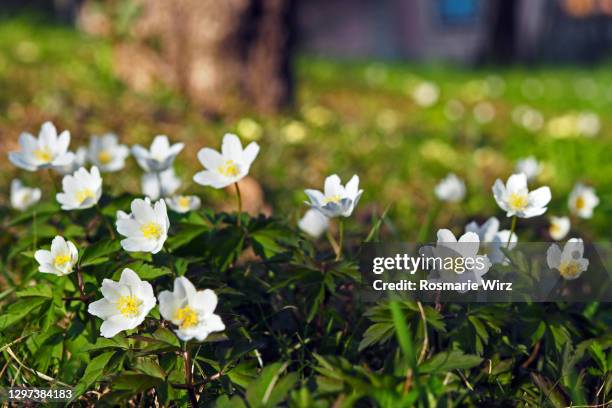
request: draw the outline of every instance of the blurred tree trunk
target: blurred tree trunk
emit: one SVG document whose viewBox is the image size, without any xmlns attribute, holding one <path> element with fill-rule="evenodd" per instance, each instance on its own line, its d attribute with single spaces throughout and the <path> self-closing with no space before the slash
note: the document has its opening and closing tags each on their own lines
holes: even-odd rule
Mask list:
<svg viewBox="0 0 612 408">
<path fill-rule="evenodd" d="M 517 17 L 519 0 L 491 0 L 486 3 L 488 8 L 487 23 L 488 28 L 487 43 L 480 61 L 487 63 L 500 63 L 500 64 L 513 62 L 516 55 L 516 37 Z"/>
<path fill-rule="evenodd" d="M 115 55 L 117 74 L 127 83 L 138 90 L 147 90 L 157 81 L 161 81 L 179 90 L 208 114 L 228 114 L 245 108 L 268 112 L 276 112 L 289 104 L 292 99 L 291 59 L 293 0 L 131 0 L 136 8 L 128 9 L 118 7 L 106 15 L 111 22 L 127 20 L 121 13 L 130 14 L 134 17 L 123 31 L 120 26 L 112 28 L 116 40 Z M 92 26 L 100 26 L 100 3 L 89 1 L 81 10 L 79 23 L 87 32 L 97 31 Z"/>
</svg>

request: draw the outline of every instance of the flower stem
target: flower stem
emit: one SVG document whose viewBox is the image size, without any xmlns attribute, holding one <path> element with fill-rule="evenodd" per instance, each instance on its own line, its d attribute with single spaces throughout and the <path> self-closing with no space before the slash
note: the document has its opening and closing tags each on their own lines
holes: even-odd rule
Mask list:
<svg viewBox="0 0 612 408">
<path fill-rule="evenodd" d="M 509 248 L 511 241 L 513 235 L 515 231 L 517 222 L 517 217 L 515 216 L 513 216 L 510 233 L 508 239 L 506 246 L 506 248 Z"/>
<path fill-rule="evenodd" d="M 240 228 L 241 224 L 242 202 L 240 189 L 237 181 L 236 183 L 234 183 L 236 191 L 238 208 L 237 221 L 237 226 Z"/>
<path fill-rule="evenodd" d="M 48 175 L 51 181 L 54 188 L 54 193 L 58 193 L 60 190 L 59 186 L 55 177 L 51 169 L 49 168 L 47 172 Z"/>
<path fill-rule="evenodd" d="M 418 232 L 417 239 L 417 243 L 424 243 L 428 240 L 431 227 L 439 212 L 441 207 L 441 202 L 436 202 L 430 209 L 427 214 L 425 222 L 421 224 L 421 226 Z"/>
<path fill-rule="evenodd" d="M 197 408 L 198 404 L 195 389 L 193 385 L 193 376 L 191 360 L 188 348 L 187 347 L 187 343 L 185 341 L 183 351 L 183 356 L 185 367 L 185 377 L 190 403 L 193 408 Z"/>
<path fill-rule="evenodd" d="M 339 236 L 338 241 L 338 249 L 336 255 L 336 261 L 339 261 L 341 257 L 343 248 L 344 232 L 344 221 L 340 218 L 338 221 L 338 225 L 339 233 L 338 231 Z"/>
<path fill-rule="evenodd" d="M 157 180 L 159 187 L 159 198 L 162 199 L 165 197 L 165 192 L 161 177 L 161 172 L 157 171 L 158 172 L 155 172 Z"/>
<path fill-rule="evenodd" d="M 113 229 L 111 225 L 104 215 L 98 203 L 96 203 L 96 208 L 99 214 L 109 233 L 112 240 L 115 240 L 115 234 Z"/>
<path fill-rule="evenodd" d="M 33 241 L 34 251 L 36 251 L 37 247 L 38 232 L 37 229 L 37 215 L 35 210 L 33 213 L 33 221 L 32 225 L 33 231 Z"/>
<path fill-rule="evenodd" d="M 174 258 L 170 250 L 164 247 L 162 247 L 162 249 L 168 256 L 168 261 L 170 269 L 172 273 L 175 278 L 177 277 L 177 274 L 175 268 L 174 262 Z"/>
<path fill-rule="evenodd" d="M 77 267 L 77 272 L 76 270 L 77 278 L 77 285 L 81 296 L 81 300 L 85 303 L 86 297 L 84 289 L 84 283 L 82 273 L 80 267 Z"/>
</svg>

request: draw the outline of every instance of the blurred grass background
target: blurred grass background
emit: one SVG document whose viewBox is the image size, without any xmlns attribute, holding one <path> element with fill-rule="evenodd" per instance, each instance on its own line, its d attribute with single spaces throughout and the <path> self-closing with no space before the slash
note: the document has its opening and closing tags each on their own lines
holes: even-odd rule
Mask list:
<svg viewBox="0 0 612 408">
<path fill-rule="evenodd" d="M 177 160 L 177 170 L 186 190 L 202 196 L 205 204 L 217 207 L 231 198 L 222 192 L 192 184 L 191 177 L 199 168 L 195 153 L 203 146 L 219 148 L 223 132 L 236 132 L 246 142 L 256 139 L 262 148 L 250 174 L 261 183 L 274 214 L 284 217 L 305 210 L 303 188 L 321 188 L 324 177 L 337 172 L 344 181 L 355 173 L 360 176 L 365 193 L 358 211 L 358 222 L 367 225 L 372 214 L 379 214 L 391 203 L 390 218 L 397 240 L 416 239 L 418 228 L 435 201 L 432 187 L 450 171 L 465 179 L 469 191 L 464 202 L 446 206 L 436 221 L 436 227 L 451 227 L 458 234 L 466 222 L 494 215 L 503 217 L 492 198 L 491 187 L 496 178 L 508 178 L 518 158 L 533 155 L 544 164 L 544 171 L 533 185 L 550 184 L 553 196 L 548 215 L 567 215 L 567 197 L 575 182 L 580 181 L 595 186 L 602 201 L 593 218 L 573 226 L 582 237 L 604 241 L 611 239 L 607 221 L 612 210 L 612 140 L 611 136 L 612 74 L 609 63 L 593 67 L 530 67 L 477 70 L 434 65 L 413 65 L 365 61 L 332 61 L 303 56 L 297 59 L 297 102 L 292 110 L 272 117 L 259 117 L 253 113 L 210 119 L 179 95 L 161 86 L 147 93 L 134 92 L 122 84 L 112 72 L 112 47 L 104 40 L 90 38 L 72 28 L 56 25 L 37 17 L 25 16 L 0 21 L 0 137 L 2 201 L 7 199 L 10 179 L 18 176 L 33 185 L 49 184 L 43 175 L 20 171 L 7 162 L 6 153 L 16 148 L 19 134 L 24 130 L 36 135 L 42 122 L 52 120 L 60 130 L 69 129 L 73 137 L 70 149 L 86 144 L 90 135 L 113 131 L 126 143 L 149 144 L 155 134 L 166 134 L 173 140 L 188 144 Z M 124 172 L 104 176 L 114 192 L 139 190 L 140 171 L 132 160 Z M 413 94 L 422 87 L 439 89 L 439 96 L 430 107 L 420 106 Z M 546 218 L 534 219 L 522 239 L 544 237 Z M 597 130 L 592 138 L 580 134 L 584 127 Z M 524 110 L 532 108 L 530 119 L 525 119 Z M 510 226 L 505 217 L 501 227 Z"/>
</svg>

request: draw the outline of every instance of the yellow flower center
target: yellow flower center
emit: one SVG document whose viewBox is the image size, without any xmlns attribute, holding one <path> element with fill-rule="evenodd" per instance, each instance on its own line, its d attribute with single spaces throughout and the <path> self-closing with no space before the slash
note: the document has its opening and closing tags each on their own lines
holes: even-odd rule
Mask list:
<svg viewBox="0 0 612 408">
<path fill-rule="evenodd" d="M 218 172 L 223 175 L 227 177 L 235 177 L 239 175 L 240 170 L 238 165 L 232 160 L 227 160 L 224 164 L 218 167 Z"/>
<path fill-rule="evenodd" d="M 46 163 L 50 162 L 52 157 L 50 152 L 48 148 L 43 148 L 39 149 L 35 149 L 33 153 L 36 159 L 41 162 Z"/>
<path fill-rule="evenodd" d="M 162 233 L 162 229 L 160 225 L 154 222 L 150 222 L 141 226 L 141 231 L 144 237 L 150 239 L 159 239 Z"/>
<path fill-rule="evenodd" d="M 580 196 L 576 199 L 575 204 L 576 209 L 580 210 L 584 208 L 585 206 L 585 201 L 584 197 Z"/>
<path fill-rule="evenodd" d="M 136 316 L 139 312 L 142 301 L 134 296 L 128 295 L 130 296 L 121 296 L 118 300 L 116 306 L 118 311 L 125 317 L 132 317 Z"/>
<path fill-rule="evenodd" d="M 553 235 L 559 233 L 560 233 L 561 229 L 559 225 L 554 223 L 550 225 L 549 230 L 550 234 Z"/>
<path fill-rule="evenodd" d="M 508 199 L 508 203 L 511 209 L 516 211 L 525 209 L 527 207 L 528 203 L 528 198 L 527 194 L 524 194 L 512 193 Z"/>
<path fill-rule="evenodd" d="M 194 326 L 198 324 L 198 316 L 195 310 L 194 310 L 188 306 L 184 306 L 186 307 L 177 309 L 174 316 L 174 320 L 180 321 L 179 327 L 183 329 L 189 328 Z"/>
<path fill-rule="evenodd" d="M 189 209 L 190 203 L 190 202 L 189 198 L 184 196 L 180 196 L 177 201 L 178 201 L 179 208 L 180 207 L 184 209 Z"/>
<path fill-rule="evenodd" d="M 102 150 L 98 155 L 98 159 L 100 163 L 100 164 L 105 165 L 111 162 L 113 158 L 111 153 L 105 150 Z"/>
<path fill-rule="evenodd" d="M 331 202 L 336 203 L 338 203 L 342 198 L 338 195 L 332 195 L 334 196 L 325 197 L 323 200 L 323 204 L 326 204 Z"/>
<path fill-rule="evenodd" d="M 563 277 L 568 278 L 572 278 L 576 276 L 580 271 L 580 267 L 577 262 L 573 261 L 568 261 L 570 262 L 565 262 L 561 263 L 559 267 L 560 273 Z"/>
<path fill-rule="evenodd" d="M 65 254 L 61 254 L 56 256 L 53 263 L 57 268 L 61 268 L 65 266 L 69 261 L 70 263 L 71 258 L 69 255 Z"/>
<path fill-rule="evenodd" d="M 90 188 L 86 188 L 76 193 L 75 197 L 77 201 L 81 204 L 88 199 L 91 198 L 93 199 L 95 197 L 93 192 Z"/>
</svg>

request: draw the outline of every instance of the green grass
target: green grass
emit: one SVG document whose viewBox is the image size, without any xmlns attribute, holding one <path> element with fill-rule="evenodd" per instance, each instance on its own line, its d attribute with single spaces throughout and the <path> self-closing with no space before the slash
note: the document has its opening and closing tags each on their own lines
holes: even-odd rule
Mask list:
<svg viewBox="0 0 612 408">
<path fill-rule="evenodd" d="M 380 212 L 391 203 L 390 217 L 401 240 L 413 239 L 433 202 L 432 190 L 436 182 L 452 170 L 467 181 L 468 199 L 445 209 L 434 223 L 437 227 L 455 226 L 456 232 L 467 220 L 500 214 L 489 191 L 496 178 L 510 175 L 516 159 L 532 154 L 546 164 L 546 170 L 537 184 L 549 184 L 553 192 L 550 214 L 567 214 L 567 195 L 577 180 L 594 185 L 603 201 L 593 218 L 579 227 L 582 233 L 601 240 L 610 239 L 606 221 L 612 207 L 612 163 L 608 156 L 611 146 L 612 75 L 608 65 L 590 68 L 559 68 L 551 67 L 472 70 L 439 65 L 415 65 L 361 61 L 336 62 L 306 57 L 299 58 L 297 66 L 298 89 L 296 106 L 291 114 L 262 118 L 249 112 L 223 121 L 209 121 L 179 96 L 161 87 L 148 94 L 133 93 L 115 78 L 112 68 L 112 48 L 106 41 L 89 38 L 68 27 L 51 25 L 42 20 L 23 17 L 0 22 L 0 130 L 4 148 L 9 150 L 23 129 L 35 133 L 42 122 L 49 119 L 72 131 L 75 145 L 84 144 L 90 134 L 113 130 L 129 143 L 147 143 L 155 134 L 164 133 L 189 145 L 179 158 L 178 169 L 187 183 L 196 169 L 195 150 L 204 145 L 218 147 L 223 132 L 234 131 L 248 137 L 247 117 L 261 127 L 261 153 L 251 173 L 266 190 L 266 199 L 278 214 L 292 214 L 305 198 L 303 188 L 319 188 L 325 175 L 336 172 L 345 180 L 354 173 L 359 174 L 366 192 L 359 210 L 364 224 L 372 211 Z M 512 109 L 523 103 L 541 111 L 546 120 L 572 112 L 589 111 L 598 114 L 603 128 L 596 138 L 575 137 L 562 139 L 551 137 L 546 131 L 530 132 L 511 122 Z M 411 89 L 422 80 L 434 81 L 441 89 L 440 100 L 431 108 L 419 108 L 410 97 Z M 471 108 L 480 101 L 490 101 L 497 113 L 492 123 L 480 124 L 474 120 Z M 467 109 L 461 120 L 449 120 L 444 113 L 448 100 L 460 100 Z M 187 188 L 202 194 L 208 204 L 219 205 L 227 195 L 191 185 Z M 138 191 L 138 171 L 132 162 L 130 177 L 120 179 L 121 188 Z M 4 186 L 12 176 L 29 178 L 6 163 L 1 166 Z M 503 94 L 489 95 L 486 86 L 502 79 L 506 86 Z M 524 95 L 523 87 L 541 88 L 541 95 L 530 99 Z M 595 97 L 588 95 L 591 88 L 595 89 Z"/>
</svg>

